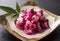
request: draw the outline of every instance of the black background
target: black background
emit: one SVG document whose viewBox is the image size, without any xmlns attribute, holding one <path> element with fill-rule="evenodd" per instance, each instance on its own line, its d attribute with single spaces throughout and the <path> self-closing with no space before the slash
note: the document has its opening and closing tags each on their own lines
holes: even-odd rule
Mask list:
<svg viewBox="0 0 60 41">
<path fill-rule="evenodd" d="M 58 14 L 56 15 L 60 15 L 60 0 L 34 0 L 37 4 L 50 11 L 53 13 Z M 16 38 L 16 37 L 12 35 L 7 31 L 0 25 L 0 41 L 20 41 L 20 40 Z M 60 41 L 60 26 L 58 26 L 51 34 L 39 41 Z"/>
</svg>

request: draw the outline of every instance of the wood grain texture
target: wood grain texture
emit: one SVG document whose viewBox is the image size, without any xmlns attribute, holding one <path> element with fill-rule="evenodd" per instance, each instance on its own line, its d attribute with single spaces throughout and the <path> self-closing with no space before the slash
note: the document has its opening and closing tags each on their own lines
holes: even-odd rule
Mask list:
<svg viewBox="0 0 60 41">
<path fill-rule="evenodd" d="M 28 39 L 24 37 L 23 37 L 17 33 L 12 29 L 11 28 L 11 27 L 6 19 L 6 16 L 9 16 L 7 14 L 5 15 L 0 15 L 0 22 L 6 30 L 10 32 L 10 33 L 19 39 L 23 41 L 38 41 L 38 39 L 33 38 L 35 39 Z M 52 13 L 39 6 L 40 8 L 41 8 L 46 12 L 52 16 L 56 18 L 60 18 L 60 16 L 56 15 L 55 15 Z M 24 6 L 31 5 L 36 6 L 37 5 L 38 6 L 37 4 L 33 2 L 33 4 L 30 4 L 30 1 L 27 2 L 21 6 Z M 49 34 L 50 34 L 50 33 L 49 32 Z M 47 35 L 48 35 L 48 34 L 47 33 Z M 42 38 L 41 37 L 41 39 L 42 39 Z"/>
</svg>

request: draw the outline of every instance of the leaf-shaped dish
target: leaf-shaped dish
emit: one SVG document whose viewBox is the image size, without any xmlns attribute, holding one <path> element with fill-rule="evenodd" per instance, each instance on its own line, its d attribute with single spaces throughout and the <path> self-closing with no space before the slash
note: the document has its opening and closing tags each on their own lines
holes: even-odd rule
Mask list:
<svg viewBox="0 0 60 41">
<path fill-rule="evenodd" d="M 35 35 L 27 35 L 23 33 L 23 32 L 16 28 L 13 22 L 14 19 L 11 20 L 11 18 L 10 20 L 11 16 L 7 14 L 3 15 L 0 15 L 0 22 L 4 27 L 4 28 L 10 32 L 12 34 L 18 38 L 24 41 L 37 41 L 43 38 L 48 35 L 53 31 L 56 29 L 54 28 L 58 28 L 57 27 L 60 23 L 60 16 L 58 16 L 52 13 L 41 7 L 36 4 L 36 3 L 32 1 L 29 1 L 27 2 L 21 6 L 21 9 L 28 8 L 26 7 L 30 8 L 32 6 L 37 7 L 35 6 L 39 6 L 37 8 L 41 8 L 44 12 L 44 15 L 47 16 L 45 17 L 49 19 L 49 24 L 50 28 L 41 33 L 39 33 Z M 29 6 L 28 7 L 28 5 L 29 5 Z"/>
</svg>

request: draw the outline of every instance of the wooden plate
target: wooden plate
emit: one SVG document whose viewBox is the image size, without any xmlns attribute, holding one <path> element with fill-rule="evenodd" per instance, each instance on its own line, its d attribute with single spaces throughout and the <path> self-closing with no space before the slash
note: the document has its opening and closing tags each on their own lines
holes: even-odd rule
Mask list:
<svg viewBox="0 0 60 41">
<path fill-rule="evenodd" d="M 9 20 L 10 18 L 9 19 L 10 15 L 6 14 L 4 15 L 0 15 L 0 22 L 7 31 L 8 31 L 13 35 L 19 39 L 23 41 L 37 41 L 45 37 L 51 33 L 51 32 L 55 30 L 60 23 L 60 16 L 54 14 L 41 7 L 36 4 L 36 3 L 32 1 L 29 1 L 27 2 L 20 7 L 25 6 L 29 6 L 27 5 L 33 6 L 37 6 L 41 8 L 42 9 L 43 9 L 43 11 L 47 13 L 49 15 L 55 19 L 53 25 L 51 25 L 51 28 L 50 28 L 42 33 L 43 34 L 39 34 L 37 35 L 41 37 L 35 38 L 27 38 L 23 36 L 20 35 L 18 31 L 18 30 L 13 29 L 11 25 Z M 13 24 L 12 23 L 12 25 L 13 25 Z"/>
</svg>

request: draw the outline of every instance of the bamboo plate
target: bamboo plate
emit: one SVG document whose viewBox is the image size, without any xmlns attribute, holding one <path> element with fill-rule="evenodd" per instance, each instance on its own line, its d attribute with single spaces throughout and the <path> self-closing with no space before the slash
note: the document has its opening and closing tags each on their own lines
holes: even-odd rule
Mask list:
<svg viewBox="0 0 60 41">
<path fill-rule="evenodd" d="M 26 38 L 23 36 L 21 36 L 19 32 L 17 32 L 19 31 L 14 28 L 15 29 L 13 29 L 10 23 L 11 22 L 10 19 L 10 15 L 6 14 L 2 15 L 0 15 L 0 22 L 2 26 L 3 24 L 3 27 L 13 35 L 19 39 L 23 41 L 37 41 L 45 37 L 55 30 L 56 29 L 59 24 L 60 26 L 60 16 L 54 14 L 39 6 L 34 2 L 33 1 L 29 1 L 27 2 L 20 7 L 29 5 L 32 6 L 30 5 L 37 6 L 42 9 L 43 9 L 43 11 L 47 13 L 49 15 L 55 19 L 53 25 L 50 26 L 52 27 L 48 29 L 40 34 L 37 35 L 40 37 L 36 38 Z M 12 23 L 12 25 L 13 25 L 13 24 Z M 33 37 L 33 36 L 32 35 L 32 37 Z"/>
</svg>

